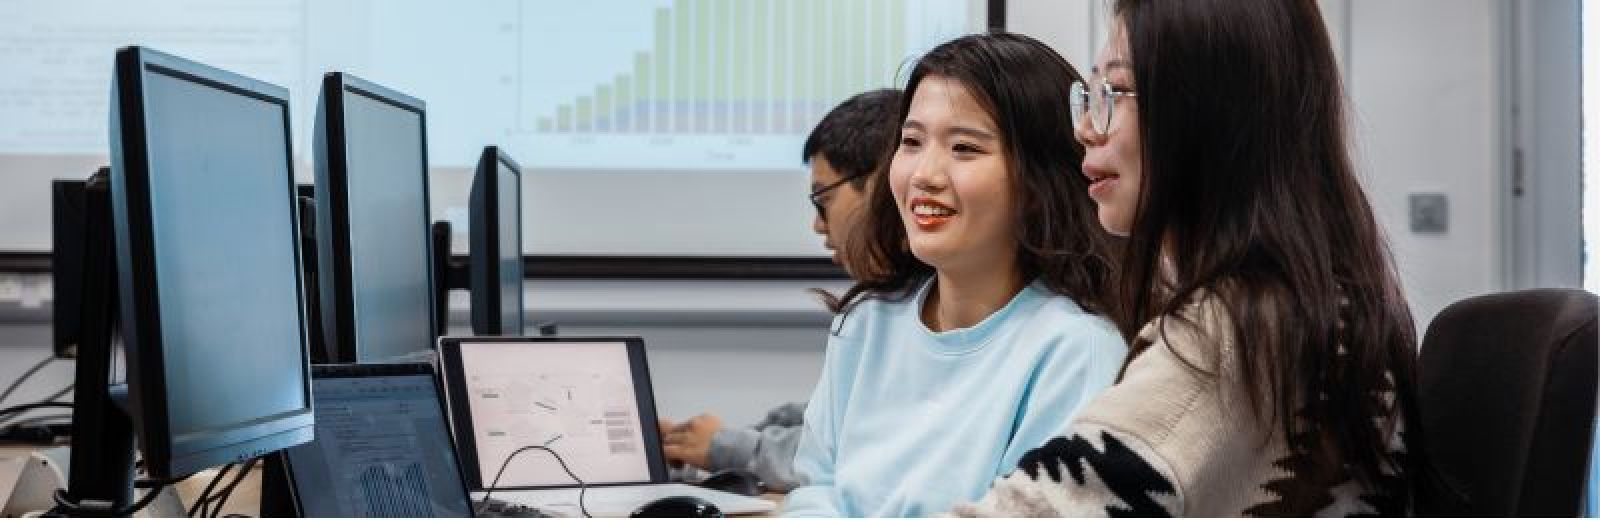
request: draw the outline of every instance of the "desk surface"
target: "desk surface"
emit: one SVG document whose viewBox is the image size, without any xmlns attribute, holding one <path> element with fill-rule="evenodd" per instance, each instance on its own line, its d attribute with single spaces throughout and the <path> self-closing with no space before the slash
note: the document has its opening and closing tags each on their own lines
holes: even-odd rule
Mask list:
<svg viewBox="0 0 1600 520">
<path fill-rule="evenodd" d="M 259 516 L 260 488 L 259 464 L 257 469 L 250 472 L 234 491 L 218 516 L 224 516 L 229 514 L 253 516 Z M 170 488 L 174 492 L 181 506 L 186 510 L 190 507 L 218 471 L 217 469 L 211 469 L 196 474 Z M 51 448 L 46 446 L 10 444 L 0 444 L 0 458 L 29 457 L 33 451 Z M 228 482 L 219 483 L 219 488 Z M 0 495 L 0 500 L 7 498 Z"/>
<path fill-rule="evenodd" d="M 261 469 L 259 463 L 238 486 L 218 516 L 237 515 L 256 517 L 260 512 L 261 482 Z M 209 469 L 196 474 L 170 488 L 185 510 L 190 507 L 211 480 L 217 473 L 219 469 Z M 8 444 L 0 444 L 0 458 L 28 457 L 31 452 L 49 447 Z M 777 493 L 767 493 L 761 497 L 779 505 L 771 514 L 753 515 L 758 517 L 775 516 L 782 511 L 785 495 Z M 4 500 L 5 496 L 0 496 L 0 500 Z M 219 487 L 227 483 L 223 482 Z"/>
</svg>

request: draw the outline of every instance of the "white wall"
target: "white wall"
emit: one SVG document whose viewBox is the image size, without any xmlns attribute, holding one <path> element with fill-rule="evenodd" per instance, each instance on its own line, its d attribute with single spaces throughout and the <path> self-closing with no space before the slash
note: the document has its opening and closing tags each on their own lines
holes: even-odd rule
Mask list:
<svg viewBox="0 0 1600 520">
<path fill-rule="evenodd" d="M 1406 2 L 1323 0 L 1324 16 L 1346 75 L 1346 86 L 1352 109 L 1352 138 L 1357 164 L 1379 220 L 1389 239 L 1420 331 L 1446 305 L 1463 297 L 1501 290 L 1501 215 L 1502 151 L 1500 111 L 1504 96 L 1499 80 L 1502 62 L 1497 2 L 1490 0 L 1410 0 Z M 1047 42 L 1084 71 L 1103 43 L 1108 3 L 1104 0 L 1010 0 L 1009 27 Z M 1438 235 L 1411 233 L 1408 223 L 1408 194 L 1417 192 L 1443 193 L 1449 198 L 1449 231 Z"/>
<path fill-rule="evenodd" d="M 1505 93 L 1499 80 L 1502 62 L 1495 0 L 1415 0 L 1404 2 L 1353 2 L 1349 91 L 1354 107 L 1353 135 L 1358 152 L 1358 160 L 1370 198 L 1388 234 L 1405 287 L 1420 327 L 1446 305 L 1462 298 L 1501 289 L 1502 151 L 1500 111 Z M 1437 235 L 1415 234 L 1408 229 L 1407 194 L 1415 192 L 1442 192 L 1449 198 L 1449 232 Z"/>
</svg>

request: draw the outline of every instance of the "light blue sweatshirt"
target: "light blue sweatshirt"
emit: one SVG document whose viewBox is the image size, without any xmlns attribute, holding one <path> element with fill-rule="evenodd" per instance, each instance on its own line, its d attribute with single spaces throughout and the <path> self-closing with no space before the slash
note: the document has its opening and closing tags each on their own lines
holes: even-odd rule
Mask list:
<svg viewBox="0 0 1600 520">
<path fill-rule="evenodd" d="M 1113 382 L 1127 349 L 1111 321 L 1085 312 L 1070 298 L 1054 294 L 1037 282 L 1024 288 L 1009 303 L 973 327 L 934 333 L 918 317 L 931 280 L 902 301 L 866 300 L 834 321 L 822 375 L 807 410 L 794 468 L 806 485 L 791 492 L 785 501 L 786 516 L 862 517 L 867 516 L 916 517 L 948 511 L 954 503 L 980 499 L 994 479 L 1016 468 L 1019 457 L 1063 431 L 1079 409 Z"/>
</svg>

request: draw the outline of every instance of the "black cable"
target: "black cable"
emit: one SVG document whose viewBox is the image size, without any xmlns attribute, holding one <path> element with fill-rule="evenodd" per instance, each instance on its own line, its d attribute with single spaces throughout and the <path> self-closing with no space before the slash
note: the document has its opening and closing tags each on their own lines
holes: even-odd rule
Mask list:
<svg viewBox="0 0 1600 520">
<path fill-rule="evenodd" d="M 214 518 L 219 514 L 226 503 L 236 489 L 257 463 L 261 459 L 257 458 L 249 461 L 242 467 L 231 482 L 219 492 L 219 496 L 212 505 L 212 508 L 208 516 Z"/>
<path fill-rule="evenodd" d="M 52 512 L 63 512 L 69 516 L 112 517 L 129 517 L 142 510 L 155 500 L 167 486 L 167 484 L 160 484 L 146 492 L 144 496 L 129 506 L 120 510 L 112 510 L 101 508 L 83 506 L 68 499 L 64 489 L 58 489 L 52 494 L 52 498 L 56 505 Z"/>
<path fill-rule="evenodd" d="M 72 429 L 72 424 L 69 416 L 45 416 L 24 419 L 0 428 L 0 442 L 11 442 L 29 444 L 55 444 L 61 437 L 70 436 Z M 70 420 L 64 422 L 46 422 L 63 418 Z"/>
<path fill-rule="evenodd" d="M 236 465 L 231 463 L 226 465 L 217 473 L 191 505 L 186 514 L 189 517 L 196 517 L 196 513 L 209 501 L 209 496 L 221 481 Z"/>
<path fill-rule="evenodd" d="M 493 492 L 496 488 L 501 477 L 514 457 L 528 450 L 540 450 L 550 453 L 556 460 L 567 474 L 571 478 L 579 485 L 578 505 L 582 514 L 586 518 L 593 518 L 587 510 L 584 501 L 586 490 L 586 483 L 575 475 L 561 456 L 555 451 L 544 445 L 530 445 L 515 450 L 506 457 L 498 471 L 490 486 L 486 489 L 486 493 L 482 501 L 486 507 Z M 480 509 L 479 514 L 484 512 Z"/>
<path fill-rule="evenodd" d="M 33 404 L 51 403 L 55 403 L 57 399 L 61 398 L 74 389 L 75 385 L 69 384 L 66 388 Z M 59 419 L 63 418 L 70 419 L 72 415 L 62 415 L 58 416 L 46 416 L 21 419 L 9 426 L 14 427 L 19 426 L 25 423 L 49 419 Z M 16 413 L 27 410 L 26 408 L 14 410 L 12 408 L 8 408 L 0 412 L 0 421 L 10 420 Z M 70 407 L 71 402 L 59 402 Z M 54 404 L 40 407 L 56 407 Z"/>
<path fill-rule="evenodd" d="M 63 421 L 59 424 L 71 424 L 72 414 L 56 414 L 54 415 L 45 415 L 35 416 L 17 419 L 8 426 L 20 426 L 51 421 Z"/>
<path fill-rule="evenodd" d="M 72 414 L 68 413 L 59 413 L 52 416 L 32 416 L 32 418 L 23 418 L 15 419 L 5 426 L 0 426 L 0 432 L 7 430 L 19 429 L 19 427 L 65 426 L 69 427 L 72 426 Z M 7 419 L 0 419 L 1 423 Z"/>
<path fill-rule="evenodd" d="M 69 384 L 65 388 L 50 396 L 41 400 L 44 401 L 54 401 L 66 395 L 71 392 L 75 389 L 75 384 Z"/>
<path fill-rule="evenodd" d="M 0 419 L 4 419 L 11 415 L 35 409 L 44 408 L 63 408 L 72 409 L 73 403 L 52 401 L 39 402 L 20 405 L 3 408 L 0 408 Z"/>
<path fill-rule="evenodd" d="M 56 359 L 52 353 L 26 371 L 0 394 L 0 403 L 2 403 L 14 393 L 22 384 L 33 376 L 33 375 Z"/>
<path fill-rule="evenodd" d="M 45 408 L 66 408 L 71 409 L 73 405 L 71 403 L 59 402 L 37 402 L 0 409 L 0 422 L 7 421 L 24 412 L 31 410 Z M 31 418 L 29 418 L 8 426 L 4 430 L 11 431 Z"/>
<path fill-rule="evenodd" d="M 224 466 L 211 480 L 199 495 L 195 499 L 185 514 L 190 517 L 205 517 L 205 506 L 209 504 L 213 498 L 212 494 L 214 490 L 218 489 L 218 485 L 225 481 L 229 473 L 237 467 L 237 464 L 231 463 Z"/>
<path fill-rule="evenodd" d="M 192 475 L 170 478 L 146 478 L 136 479 L 133 486 L 140 489 L 167 486 L 179 483 L 187 479 Z"/>
</svg>

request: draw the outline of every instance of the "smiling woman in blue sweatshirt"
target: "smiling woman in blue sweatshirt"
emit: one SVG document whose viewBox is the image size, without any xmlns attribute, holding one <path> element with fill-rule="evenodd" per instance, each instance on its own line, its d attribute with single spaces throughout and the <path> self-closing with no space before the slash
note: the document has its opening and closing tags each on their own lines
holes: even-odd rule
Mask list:
<svg viewBox="0 0 1600 520">
<path fill-rule="evenodd" d="M 873 177 L 864 224 L 847 244 L 858 283 L 842 299 L 830 338 L 823 373 L 810 402 L 794 467 L 806 484 L 787 496 L 786 514 L 798 516 L 916 516 L 947 510 L 953 503 L 978 499 L 995 478 L 1014 468 L 1021 454 L 1061 431 L 1081 406 L 1112 383 L 1126 353 L 1125 342 L 1104 314 L 1110 261 L 1108 237 L 1100 228 L 1080 168 L 1082 148 L 1073 141 L 1068 88 L 1080 76 L 1063 58 L 1037 40 L 1011 33 L 966 36 L 934 48 L 912 69 L 900 114 L 901 126 L 894 143 L 885 143 L 889 174 Z"/>
</svg>

